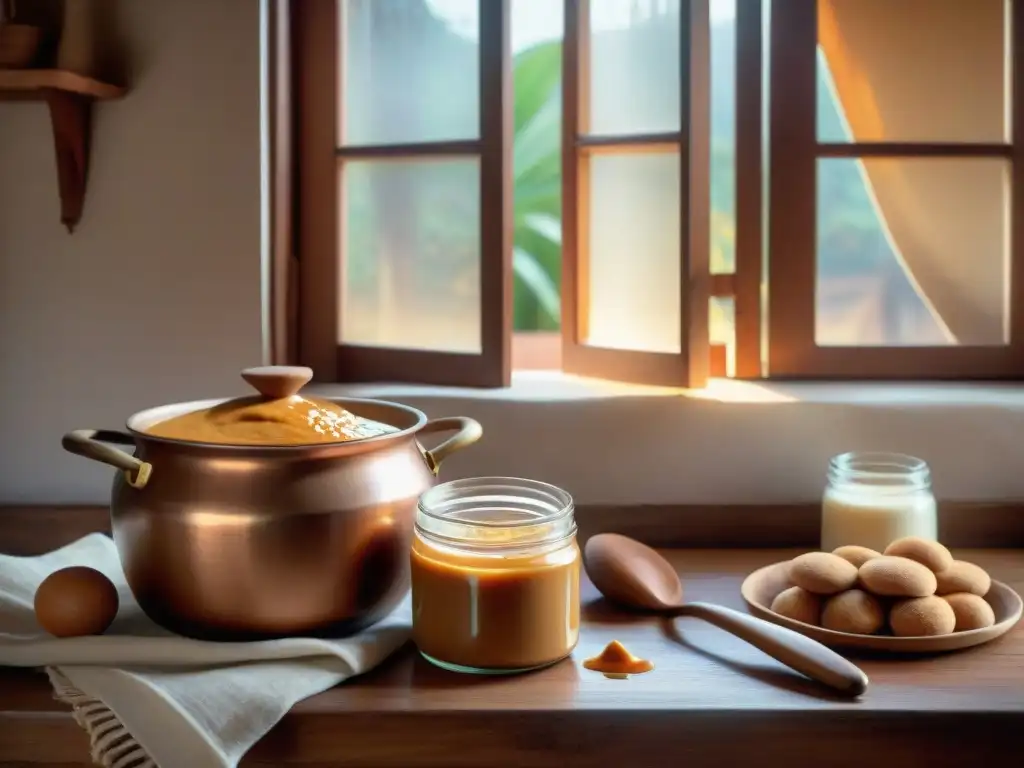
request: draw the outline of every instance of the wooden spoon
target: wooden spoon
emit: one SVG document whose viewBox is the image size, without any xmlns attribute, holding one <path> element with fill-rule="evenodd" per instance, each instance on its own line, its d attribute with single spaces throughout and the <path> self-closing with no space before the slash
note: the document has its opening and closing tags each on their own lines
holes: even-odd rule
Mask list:
<svg viewBox="0 0 1024 768">
<path fill-rule="evenodd" d="M 814 640 L 789 629 L 725 607 L 701 602 L 683 603 L 683 588 L 675 568 L 653 549 L 622 535 L 607 533 L 592 536 L 584 547 L 584 563 L 587 574 L 600 592 L 611 601 L 629 607 L 679 616 L 690 616 L 700 618 L 742 639 L 798 672 L 849 695 L 858 696 L 865 692 L 869 679 L 858 667 L 830 649 Z"/>
</svg>

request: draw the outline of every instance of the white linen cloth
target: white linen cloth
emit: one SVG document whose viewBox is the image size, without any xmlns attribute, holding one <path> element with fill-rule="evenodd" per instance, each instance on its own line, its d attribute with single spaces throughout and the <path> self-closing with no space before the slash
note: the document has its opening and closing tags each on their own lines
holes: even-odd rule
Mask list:
<svg viewBox="0 0 1024 768">
<path fill-rule="evenodd" d="M 296 638 L 246 643 L 211 643 L 179 637 L 159 628 L 142 613 L 128 588 L 114 543 L 106 535 L 92 534 L 58 550 L 35 558 L 0 555 L 0 666 L 45 667 L 58 698 L 72 706 L 77 720 L 89 732 L 94 762 L 108 768 L 230 768 L 299 701 L 375 667 L 405 643 L 410 635 L 410 611 L 408 597 L 390 616 L 357 636 L 336 640 Z M 104 636 L 56 639 L 44 632 L 35 621 L 33 605 L 35 589 L 50 572 L 72 565 L 86 565 L 105 573 L 119 589 L 120 607 L 116 621 Z"/>
</svg>

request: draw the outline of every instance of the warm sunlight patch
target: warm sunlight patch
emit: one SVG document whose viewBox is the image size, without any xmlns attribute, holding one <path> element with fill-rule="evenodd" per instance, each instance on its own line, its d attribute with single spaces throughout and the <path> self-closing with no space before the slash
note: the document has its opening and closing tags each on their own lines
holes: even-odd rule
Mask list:
<svg viewBox="0 0 1024 768">
<path fill-rule="evenodd" d="M 759 403 L 796 402 L 797 398 L 774 390 L 766 385 L 755 382 L 718 378 L 709 380 L 708 384 L 704 389 L 685 392 L 686 396 L 701 399 L 708 399 L 722 402 L 745 403 Z"/>
</svg>

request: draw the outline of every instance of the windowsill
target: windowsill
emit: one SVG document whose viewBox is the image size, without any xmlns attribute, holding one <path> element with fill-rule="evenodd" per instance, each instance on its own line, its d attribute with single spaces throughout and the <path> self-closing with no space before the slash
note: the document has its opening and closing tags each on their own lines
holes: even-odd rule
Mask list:
<svg viewBox="0 0 1024 768">
<path fill-rule="evenodd" d="M 815 501 L 820 496 L 829 457 L 848 450 L 891 450 L 920 456 L 931 464 L 936 492 L 944 500 L 1000 501 L 1024 499 L 1024 478 L 1019 457 L 1024 455 L 1024 387 L 983 383 L 768 383 L 716 380 L 701 391 L 630 385 L 541 371 L 517 372 L 511 388 L 492 390 L 399 384 L 313 385 L 310 392 L 326 396 L 380 397 L 410 404 L 433 416 L 464 415 L 476 418 L 485 426 L 482 443 L 450 458 L 441 476 L 446 479 L 478 475 L 516 475 L 545 480 L 569 489 L 582 504 L 771 504 Z"/>
<path fill-rule="evenodd" d="M 926 406 L 1024 408 L 1024 387 L 1014 384 L 988 383 L 900 382 L 758 382 L 727 379 L 712 379 L 706 389 L 698 390 L 630 384 L 575 376 L 556 371 L 520 371 L 513 374 L 512 387 L 497 389 L 457 387 L 396 383 L 347 384 L 343 385 L 313 384 L 308 387 L 309 392 L 330 396 L 462 399 L 519 402 L 549 402 L 600 400 L 629 397 L 681 397 L 735 404 L 797 403 L 822 403 L 900 407 Z"/>
<path fill-rule="evenodd" d="M 305 391 L 322 394 L 342 393 L 351 396 L 438 398 L 511 401 L 516 402 L 550 402 L 604 399 L 616 397 L 647 396 L 675 396 L 687 394 L 687 390 L 673 388 L 636 385 L 574 376 L 555 371 L 520 371 L 513 374 L 512 387 L 496 389 L 393 383 L 347 384 L 343 385 L 311 384 Z"/>
</svg>

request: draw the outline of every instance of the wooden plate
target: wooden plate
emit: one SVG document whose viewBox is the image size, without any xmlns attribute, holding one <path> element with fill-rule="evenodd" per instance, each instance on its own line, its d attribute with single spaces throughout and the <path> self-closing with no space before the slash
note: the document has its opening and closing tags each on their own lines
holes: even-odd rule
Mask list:
<svg viewBox="0 0 1024 768">
<path fill-rule="evenodd" d="M 879 635 L 858 635 L 830 630 L 810 625 L 776 614 L 770 610 L 771 603 L 779 593 L 790 586 L 787 574 L 788 561 L 763 567 L 747 576 L 741 587 L 741 594 L 753 615 L 786 627 L 812 638 L 832 648 L 857 649 L 898 653 L 936 653 L 962 649 L 986 643 L 1006 633 L 1021 619 L 1024 603 L 1018 594 L 1006 584 L 993 580 L 985 599 L 993 607 L 996 623 L 991 627 L 931 637 L 898 637 Z"/>
</svg>

